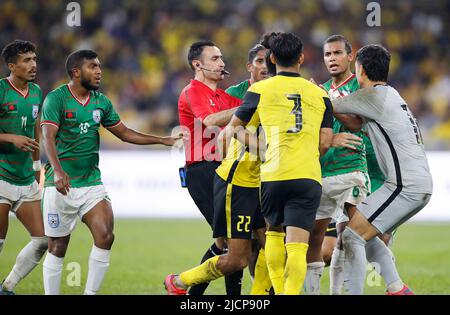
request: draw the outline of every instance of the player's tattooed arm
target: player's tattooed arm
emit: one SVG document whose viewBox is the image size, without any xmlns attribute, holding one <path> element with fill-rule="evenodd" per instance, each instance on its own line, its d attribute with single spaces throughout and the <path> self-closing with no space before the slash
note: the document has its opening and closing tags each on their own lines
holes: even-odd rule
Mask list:
<svg viewBox="0 0 450 315">
<path fill-rule="evenodd" d="M 62 168 L 57 154 L 56 143 L 56 135 L 59 129 L 58 127 L 52 124 L 42 124 L 42 137 L 43 147 L 46 152 L 49 162 L 52 167 L 54 171 L 54 183 L 57 191 L 64 195 L 67 195 L 70 185 L 70 181 L 69 177 L 66 172 Z"/>
<path fill-rule="evenodd" d="M 147 134 L 141 133 L 126 126 L 122 123 L 121 123 L 111 128 L 107 128 L 109 131 L 122 141 L 138 145 L 145 145 L 160 144 L 168 146 L 173 146 L 177 141 L 186 137 L 184 133 L 180 133 L 174 136 L 169 136 L 163 137 Z"/>
</svg>

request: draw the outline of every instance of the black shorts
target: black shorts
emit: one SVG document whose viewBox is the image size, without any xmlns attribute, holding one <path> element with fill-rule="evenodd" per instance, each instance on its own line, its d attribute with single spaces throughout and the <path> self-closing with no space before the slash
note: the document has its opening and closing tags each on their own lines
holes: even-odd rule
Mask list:
<svg viewBox="0 0 450 315">
<path fill-rule="evenodd" d="M 333 222 L 328 225 L 325 235 L 327 237 L 332 237 L 337 238 L 336 222 Z"/>
<path fill-rule="evenodd" d="M 222 237 L 237 239 L 251 239 L 253 229 L 266 226 L 263 219 L 263 226 L 260 221 L 255 225 L 255 214 L 260 211 L 259 192 L 259 188 L 251 188 L 234 185 L 223 180 L 220 176 L 216 175 L 214 181 L 214 211 L 213 238 Z M 260 215 L 259 220 L 262 219 Z"/>
<path fill-rule="evenodd" d="M 295 226 L 311 232 L 315 221 L 316 212 L 320 202 L 322 190 L 321 186 L 317 181 L 310 179 L 297 179 L 291 180 L 265 182 L 261 182 L 261 203 L 262 213 L 271 226 Z"/>
<path fill-rule="evenodd" d="M 212 162 L 203 161 L 187 166 L 186 169 L 186 184 L 190 195 L 200 211 L 210 226 L 212 227 L 214 214 L 214 205 L 213 190 L 215 171 L 220 164 L 219 162 L 211 161 Z"/>
</svg>

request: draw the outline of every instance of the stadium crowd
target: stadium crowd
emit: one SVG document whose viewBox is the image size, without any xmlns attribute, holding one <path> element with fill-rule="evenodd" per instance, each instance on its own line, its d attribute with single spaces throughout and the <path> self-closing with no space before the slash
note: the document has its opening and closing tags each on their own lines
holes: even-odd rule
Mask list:
<svg viewBox="0 0 450 315">
<path fill-rule="evenodd" d="M 123 1 L 119 0 L 79 1 L 82 9 L 81 27 L 69 27 L 66 23 L 66 3 L 56 0 L 2 0 L 0 4 L 0 47 L 17 38 L 33 41 L 38 46 L 39 68 L 37 81 L 45 94 L 68 80 L 64 67 L 65 57 L 72 51 L 83 48 L 94 49 L 99 53 L 103 72 L 102 89 L 113 102 L 127 124 L 145 132 L 165 134 L 178 124 L 177 99 L 182 88 L 193 77 L 185 58 L 189 43 L 201 38 L 211 39 L 221 47 L 230 77 L 223 82 L 223 88 L 241 81 L 248 77 L 245 66 L 248 49 L 256 43 L 264 32 L 281 30 L 298 34 L 305 43 L 305 63 L 301 73 L 305 78 L 313 77 L 318 82 L 324 82 L 328 77 L 322 58 L 321 44 L 331 34 L 341 33 L 349 39 L 355 51 L 367 43 L 383 43 L 392 54 L 389 83 L 395 87 L 406 100 L 419 121 L 427 149 L 450 150 L 450 66 L 449 40 L 450 1 L 377 1 L 381 7 L 381 27 L 368 27 L 366 20 L 367 16 L 366 5 L 369 1 L 327 0 L 316 1 L 264 0 L 243 0 L 221 1 L 209 0 Z M 105 132 L 102 145 L 106 149 L 132 149 Z M 1 67 L 2 78 L 8 73 L 6 67 Z"/>
</svg>

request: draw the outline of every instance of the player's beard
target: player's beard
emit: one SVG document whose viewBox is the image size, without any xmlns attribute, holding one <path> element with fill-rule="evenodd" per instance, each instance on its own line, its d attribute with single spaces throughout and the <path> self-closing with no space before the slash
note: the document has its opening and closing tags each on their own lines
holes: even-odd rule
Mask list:
<svg viewBox="0 0 450 315">
<path fill-rule="evenodd" d="M 90 80 L 86 79 L 82 74 L 81 78 L 80 83 L 85 89 L 90 90 L 94 90 L 94 91 L 98 90 L 99 86 L 95 86 L 90 83 Z"/>
</svg>

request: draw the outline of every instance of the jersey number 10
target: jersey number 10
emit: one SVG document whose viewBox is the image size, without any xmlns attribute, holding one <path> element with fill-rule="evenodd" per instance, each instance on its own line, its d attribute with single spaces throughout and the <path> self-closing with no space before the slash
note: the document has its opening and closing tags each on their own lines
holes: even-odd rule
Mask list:
<svg viewBox="0 0 450 315">
<path fill-rule="evenodd" d="M 294 106 L 290 114 L 294 115 L 295 117 L 295 126 L 288 129 L 287 133 L 299 133 L 302 129 L 302 116 L 301 99 L 301 95 L 297 94 L 287 94 L 286 96 L 288 100 L 294 101 Z"/>
</svg>

